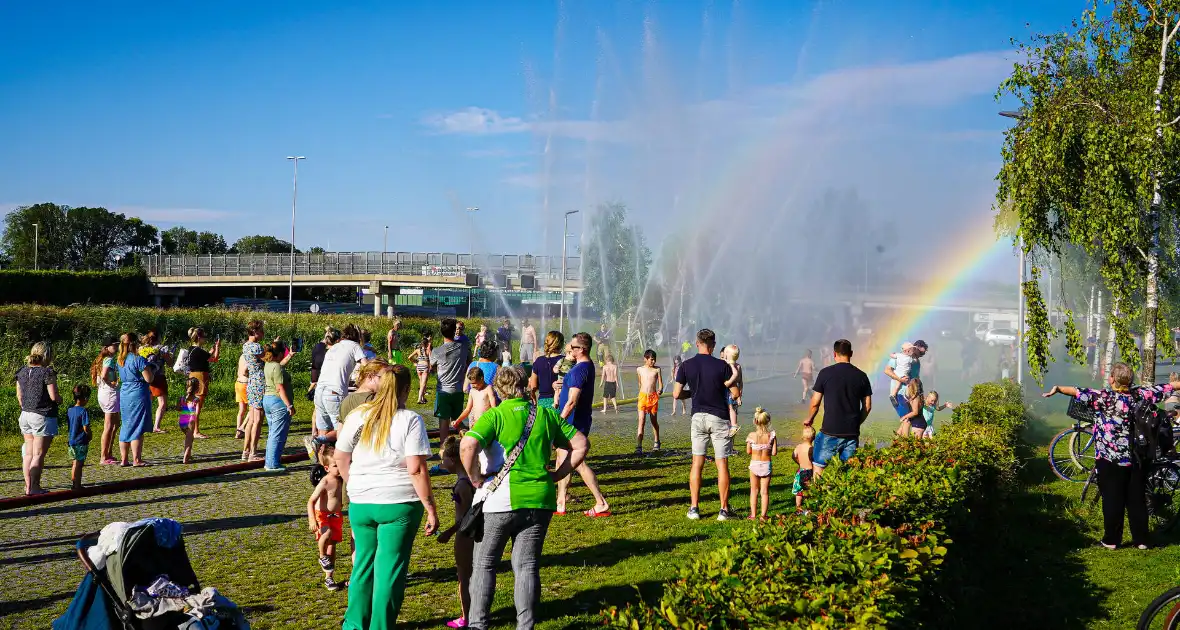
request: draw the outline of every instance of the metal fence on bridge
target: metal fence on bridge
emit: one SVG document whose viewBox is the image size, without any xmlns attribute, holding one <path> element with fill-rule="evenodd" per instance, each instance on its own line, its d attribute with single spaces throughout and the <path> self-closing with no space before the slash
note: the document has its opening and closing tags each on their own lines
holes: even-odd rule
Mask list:
<svg viewBox="0 0 1180 630">
<path fill-rule="evenodd" d="M 488 279 L 499 273 L 518 280 L 521 275 L 532 275 L 539 279 L 560 282 L 562 270 L 561 257 L 524 255 L 393 252 L 343 252 L 339 253 L 298 253 L 293 256 L 295 276 L 352 275 L 384 275 L 461 277 L 468 273 L 478 273 Z M 227 254 L 194 256 L 149 256 L 143 261 L 148 275 L 154 277 L 275 276 L 290 276 L 292 268 L 292 254 Z M 566 280 L 579 280 L 580 257 L 566 257 Z"/>
</svg>

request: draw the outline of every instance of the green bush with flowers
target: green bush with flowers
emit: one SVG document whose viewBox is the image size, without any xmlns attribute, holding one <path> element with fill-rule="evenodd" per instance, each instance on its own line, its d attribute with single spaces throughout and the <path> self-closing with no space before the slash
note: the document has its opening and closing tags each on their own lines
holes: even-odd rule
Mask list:
<svg viewBox="0 0 1180 630">
<path fill-rule="evenodd" d="M 1017 463 L 1014 448 L 1025 417 L 1019 389 L 1013 383 L 976 385 L 968 402 L 955 410 L 953 422 L 942 429 L 934 440 L 903 439 L 886 448 L 863 447 L 849 463 L 830 465 L 812 487 L 804 505 L 808 514 L 779 516 L 774 521 L 738 528 L 725 545 L 682 569 L 678 578 L 666 584 L 659 602 L 610 608 L 601 613 L 606 626 L 618 628 L 800 628 L 880 628 L 913 626 L 922 594 L 937 580 L 944 561 L 954 561 L 952 536 L 965 525 L 972 511 L 988 509 L 1012 481 Z"/>
</svg>

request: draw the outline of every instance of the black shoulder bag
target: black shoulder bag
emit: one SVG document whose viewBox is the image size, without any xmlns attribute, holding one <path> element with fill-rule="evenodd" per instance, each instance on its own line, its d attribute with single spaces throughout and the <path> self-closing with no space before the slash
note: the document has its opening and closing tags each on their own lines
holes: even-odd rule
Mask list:
<svg viewBox="0 0 1180 630">
<path fill-rule="evenodd" d="M 483 486 L 486 490 L 479 501 L 472 504 L 465 514 L 459 525 L 458 532 L 478 541 L 482 539 L 484 519 L 484 502 L 491 496 L 506 477 L 522 451 L 531 433 L 537 413 L 537 404 L 530 404 L 528 418 L 521 437 L 513 448 L 507 455 L 503 466 L 493 479 Z"/>
</svg>

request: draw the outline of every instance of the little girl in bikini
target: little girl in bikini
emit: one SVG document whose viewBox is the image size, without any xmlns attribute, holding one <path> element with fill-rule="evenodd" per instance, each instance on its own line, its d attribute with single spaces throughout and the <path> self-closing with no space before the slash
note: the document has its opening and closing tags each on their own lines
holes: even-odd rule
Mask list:
<svg viewBox="0 0 1180 630">
<path fill-rule="evenodd" d="M 199 392 L 202 386 L 202 381 L 196 377 L 187 379 L 185 391 L 177 403 L 179 411 L 178 420 L 179 427 L 184 433 L 184 441 L 182 463 L 187 464 L 191 462 L 194 433 L 194 425 L 193 421 L 196 417 L 198 404 L 200 403 Z"/>
<path fill-rule="evenodd" d="M 750 477 L 750 509 L 749 520 L 754 520 L 759 494 L 761 498 L 761 518 L 766 520 L 769 506 L 769 485 L 773 470 L 771 458 L 778 453 L 776 433 L 770 427 L 771 418 L 763 408 L 757 407 L 753 419 L 755 430 L 746 437 L 747 453 L 752 457 L 749 465 Z"/>
</svg>

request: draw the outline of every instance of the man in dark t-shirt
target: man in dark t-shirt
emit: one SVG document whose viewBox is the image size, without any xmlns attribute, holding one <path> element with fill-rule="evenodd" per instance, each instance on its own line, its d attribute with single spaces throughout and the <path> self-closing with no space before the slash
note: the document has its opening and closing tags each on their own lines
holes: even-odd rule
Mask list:
<svg viewBox="0 0 1180 630">
<path fill-rule="evenodd" d="M 709 443 L 712 442 L 718 475 L 718 486 L 721 505 L 717 520 L 723 521 L 732 517 L 728 502 L 729 478 L 728 457 L 731 452 L 736 425 L 730 425 L 727 395 L 739 398 L 737 387 L 727 388 L 725 384 L 734 374 L 728 362 L 712 356 L 716 341 L 715 333 L 707 328 L 697 332 L 696 343 L 698 354 L 683 362 L 676 374 L 672 399 L 678 399 L 685 387 L 691 392 L 692 410 L 690 431 L 692 442 L 692 465 L 689 479 L 691 504 L 686 518 L 696 521 L 700 517 L 698 508 L 703 469 Z"/>
<path fill-rule="evenodd" d="M 833 345 L 834 364 L 822 369 L 816 377 L 810 404 L 810 414 L 803 425 L 811 427 L 822 403 L 824 411 L 823 426 L 816 433 L 812 457 L 816 476 L 822 475 L 822 470 L 833 456 L 839 456 L 841 461 L 847 461 L 855 452 L 858 445 L 860 428 L 870 412 L 872 391 L 869 379 L 863 371 L 851 364 L 852 348 L 849 340 L 839 339 Z"/>
<path fill-rule="evenodd" d="M 588 436 L 592 420 L 595 376 L 594 365 L 590 358 L 593 341 L 589 334 L 582 332 L 575 334 L 569 346 L 576 363 L 566 374 L 558 401 L 558 407 L 561 418 L 570 424 L 582 434 Z M 595 474 L 584 460 L 575 470 L 585 483 L 595 500 L 595 505 L 583 513 L 590 517 L 606 517 L 611 515 L 610 506 L 600 489 Z M 566 514 L 566 502 L 571 475 L 558 480 L 557 497 L 557 515 Z M 570 453 L 562 449 L 558 449 L 558 467 Z"/>
</svg>

